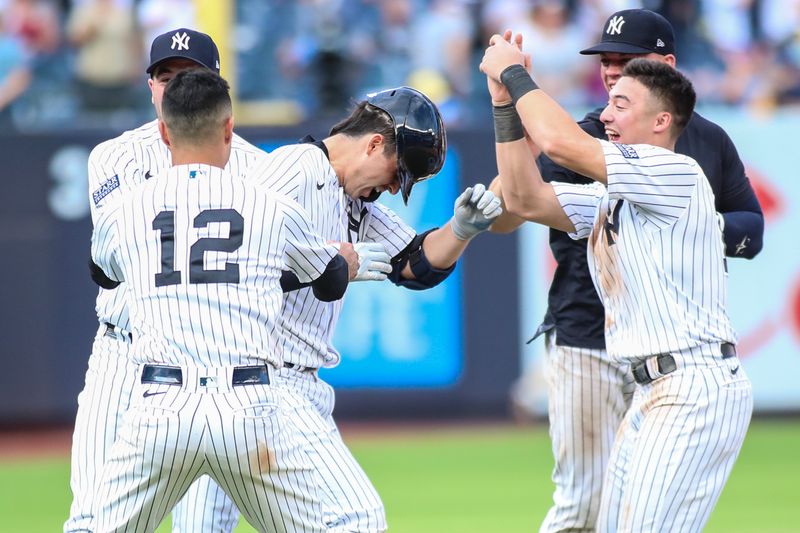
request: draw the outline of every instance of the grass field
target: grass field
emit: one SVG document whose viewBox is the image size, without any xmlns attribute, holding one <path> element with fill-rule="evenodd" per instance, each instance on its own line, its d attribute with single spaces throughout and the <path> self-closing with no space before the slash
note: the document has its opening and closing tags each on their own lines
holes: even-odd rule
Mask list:
<svg viewBox="0 0 800 533">
<path fill-rule="evenodd" d="M 391 530 L 400 533 L 506 533 L 535 531 L 549 506 L 552 488 L 549 478 L 552 462 L 546 430 L 541 428 L 478 426 L 474 428 L 449 428 L 345 434 L 346 440 L 382 495 L 387 510 Z M 777 533 L 800 532 L 800 421 L 753 421 L 740 457 L 706 531 L 710 532 Z M 27 459 L 0 458 L 0 532 L 31 533 L 59 531 L 67 513 L 70 497 L 68 484 L 69 468 L 66 456 L 53 458 Z M 240 524 L 236 532 L 254 532 L 247 524 Z M 170 530 L 164 523 L 158 532 Z"/>
</svg>

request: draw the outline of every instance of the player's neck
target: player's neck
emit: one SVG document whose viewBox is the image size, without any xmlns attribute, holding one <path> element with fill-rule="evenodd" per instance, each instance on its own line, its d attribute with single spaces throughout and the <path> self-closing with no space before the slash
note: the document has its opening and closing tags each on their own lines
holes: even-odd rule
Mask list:
<svg viewBox="0 0 800 533">
<path fill-rule="evenodd" d="M 224 169 L 228 161 L 229 157 L 229 151 L 217 149 L 201 148 L 196 148 L 178 149 L 172 148 L 172 166 L 191 164 L 203 164 Z"/>
<path fill-rule="evenodd" d="M 347 167 L 347 162 L 349 159 L 348 147 L 349 143 L 348 139 L 342 134 L 336 134 L 323 140 L 328 152 L 328 156 L 330 164 L 339 181 L 339 185 L 343 185 Z"/>
</svg>

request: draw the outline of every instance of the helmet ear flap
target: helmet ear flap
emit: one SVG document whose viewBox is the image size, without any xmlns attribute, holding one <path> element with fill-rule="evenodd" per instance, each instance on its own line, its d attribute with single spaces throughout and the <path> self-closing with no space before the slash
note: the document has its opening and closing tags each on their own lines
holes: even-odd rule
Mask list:
<svg viewBox="0 0 800 533">
<path fill-rule="evenodd" d="M 398 177 L 403 198 L 406 203 L 414 184 L 429 178 L 439 172 L 443 166 L 446 154 L 446 133 L 440 113 L 434 103 L 422 93 L 409 87 L 399 87 L 368 95 L 367 102 L 387 113 L 390 117 L 394 127 L 397 147 Z"/>
</svg>

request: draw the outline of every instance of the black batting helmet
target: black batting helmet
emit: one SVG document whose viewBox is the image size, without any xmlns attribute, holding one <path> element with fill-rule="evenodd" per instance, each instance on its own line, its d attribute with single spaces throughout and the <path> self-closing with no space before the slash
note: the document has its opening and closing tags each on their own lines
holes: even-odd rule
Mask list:
<svg viewBox="0 0 800 533">
<path fill-rule="evenodd" d="M 445 161 L 446 147 L 446 133 L 440 113 L 434 103 L 422 93 L 409 87 L 400 87 L 368 95 L 367 103 L 386 112 L 392 119 L 396 136 L 398 176 L 403 199 L 406 204 L 413 185 L 431 177 L 440 171 Z"/>
</svg>

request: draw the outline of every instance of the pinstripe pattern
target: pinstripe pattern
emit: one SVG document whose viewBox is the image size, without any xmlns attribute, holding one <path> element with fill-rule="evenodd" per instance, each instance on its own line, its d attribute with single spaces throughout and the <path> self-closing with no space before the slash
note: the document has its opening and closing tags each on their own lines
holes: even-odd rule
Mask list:
<svg viewBox="0 0 800 533">
<path fill-rule="evenodd" d="M 606 337 L 607 349 L 612 360 L 623 363 L 650 355 L 737 340 L 726 313 L 726 273 L 724 269 L 724 245 L 715 210 L 713 194 L 702 171 L 692 159 L 657 147 L 640 145 L 634 147 L 640 157 L 633 159 L 625 158 L 613 143 L 599 140 L 605 151 L 608 170 L 608 194 L 601 184 L 582 186 L 554 183 L 556 194 L 576 228 L 575 238 L 589 238 L 589 269 L 606 310 Z M 663 207 L 652 200 L 661 195 L 665 197 Z M 714 355 L 710 348 L 705 348 L 705 355 Z"/>
<path fill-rule="evenodd" d="M 403 250 L 416 234 L 414 230 L 382 204 L 365 202 L 347 197 L 339 184 L 339 180 L 323 151 L 311 144 L 298 144 L 278 148 L 252 166 L 246 175 L 246 180 L 282 194 L 296 201 L 311 215 L 312 225 L 321 236 L 332 241 L 368 242 L 382 242 L 392 257 Z M 336 366 L 341 358 L 331 343 L 343 300 L 327 303 L 316 300 L 310 288 L 287 293 L 280 324 L 285 332 L 282 348 L 286 361 L 307 367 L 316 368 Z"/>
<path fill-rule="evenodd" d="M 224 391 L 234 365 L 270 364 L 278 368 L 283 363 L 275 341 L 282 294 L 278 282 L 282 269 L 291 268 L 302 282 L 318 278 L 338 249 L 310 232 L 306 214 L 296 202 L 257 189 L 219 169 L 202 165 L 180 165 L 145 183 L 106 208 L 96 222 L 92 243 L 93 260 L 113 278 L 126 281 L 131 288 L 129 306 L 134 335 L 132 359 L 139 363 L 160 363 L 183 367 L 188 394 L 178 393 L 179 387 L 155 386 L 160 395 L 141 399 L 134 388 L 134 403 L 105 469 L 97 519 L 100 530 L 149 530 L 153 518 L 157 524 L 196 478 L 207 473 L 224 488 L 252 524 L 264 531 L 314 531 L 322 527 L 317 477 L 307 459 L 308 441 L 298 435 L 285 410 L 290 413 L 291 393 L 267 401 L 259 396 L 243 398 L 265 388 L 251 385 L 217 395 L 209 394 L 205 407 L 197 385 L 203 376 L 215 376 L 214 386 Z M 189 260 L 200 241 L 228 244 L 237 237 L 236 246 L 229 247 L 205 246 L 199 260 Z M 215 222 L 198 224 L 200 217 L 213 211 L 237 214 Z M 227 271 L 234 268 L 237 281 L 197 281 Z M 245 409 L 243 424 L 223 411 Z M 153 412 L 139 418 L 134 408 L 143 405 Z M 265 389 L 268 397 L 278 396 L 277 386 Z M 174 414 L 176 420 L 162 419 L 152 413 Z M 159 284 L 159 275 L 174 280 Z"/>
<path fill-rule="evenodd" d="M 69 519 L 65 525 L 65 531 L 93 531 L 93 517 L 92 508 L 96 489 L 96 478 L 117 435 L 117 430 L 121 423 L 120 415 L 128 409 L 136 368 L 128 359 L 131 344 L 105 335 L 106 327 L 101 325 L 94 340 L 83 391 L 78 396 L 78 410 L 73 434 L 71 486 L 73 497 Z M 95 466 L 90 473 L 81 467 L 85 465 Z"/>
<path fill-rule="evenodd" d="M 752 412 L 753 401 L 750 383 L 736 358 L 719 361 L 700 360 L 698 364 L 691 355 L 682 359 L 678 370 L 636 390 L 630 411 L 626 414 L 612 452 L 604 485 L 598 532 L 697 532 L 703 529 L 731 471 L 744 439 Z"/>
<path fill-rule="evenodd" d="M 152 532 L 192 482 L 200 475 L 208 474 L 229 494 L 250 524 L 260 531 L 281 532 L 307 532 L 326 531 L 317 494 L 318 480 L 304 440 L 299 438 L 284 409 L 292 403 L 292 398 L 278 387 L 251 385 L 239 387 L 226 386 L 226 377 L 230 377 L 230 368 L 196 367 L 188 370 L 185 386 L 137 384 L 134 388 L 133 401 L 103 471 L 100 488 L 101 500 L 97 514 L 97 532 Z M 200 384 L 199 376 L 217 376 L 218 388 L 206 391 Z M 164 393 L 147 397 L 143 396 L 144 391 Z"/>
<path fill-rule="evenodd" d="M 204 165 L 180 165 L 170 169 L 157 179 L 142 184 L 116 205 L 105 210 L 97 220 L 92 240 L 92 254 L 95 261 L 110 276 L 128 283 L 132 292 L 129 304 L 135 341 L 132 356 L 136 363 L 156 363 L 181 366 L 193 365 L 248 365 L 269 363 L 277 367 L 283 364 L 276 342 L 276 327 L 282 303 L 282 294 L 279 283 L 281 271 L 288 266 L 303 283 L 316 279 L 339 250 L 337 246 L 327 244 L 311 232 L 305 213 L 298 204 L 276 195 L 268 195 L 218 169 Z M 228 238 L 233 224 L 216 223 L 197 229 L 193 227 L 200 212 L 230 207 L 244 216 L 242 245 L 230 252 L 205 251 L 203 265 L 189 264 L 190 249 L 202 238 Z M 181 283 L 159 287 L 152 280 L 164 269 L 162 241 L 152 222 L 165 211 L 174 213 L 174 270 L 182 273 Z M 237 265 L 239 283 L 191 283 L 191 271 L 201 266 L 208 271 L 224 271 L 227 264 Z"/>
<path fill-rule="evenodd" d="M 93 149 L 89 157 L 88 168 L 90 203 L 92 219 L 95 224 L 99 214 L 108 203 L 125 194 L 137 185 L 161 173 L 171 166 L 171 156 L 168 149 L 161 140 L 157 121 L 152 121 L 134 130 L 127 131 L 120 136 L 102 143 Z M 108 322 L 130 331 L 130 327 L 126 302 L 127 288 L 124 284 L 114 291 L 98 290 L 96 311 L 100 322 Z M 265 155 L 263 151 L 248 143 L 237 135 L 234 135 L 230 159 L 225 169 L 235 176 L 241 176 L 251 164 Z M 96 203 L 92 197 L 92 193 L 97 190 L 112 176 L 117 176 L 119 180 L 119 187 Z"/>
<path fill-rule="evenodd" d="M 313 226 L 321 236 L 333 241 L 359 241 L 382 242 L 391 255 L 397 255 L 414 237 L 416 232 L 390 210 L 379 203 L 366 203 L 346 196 L 324 152 L 313 144 L 299 144 L 279 148 L 253 166 L 248 173 L 247 181 L 286 195 L 303 206 L 310 215 Z M 334 401 L 334 391 L 312 371 L 300 373 L 290 369 L 283 369 L 280 373 L 284 385 L 305 397 L 308 402 L 297 406 L 293 417 L 306 439 L 313 444 L 316 467 L 323 481 L 323 507 L 328 527 L 341 527 L 348 531 L 371 532 L 385 530 L 387 526 L 383 505 L 375 489 L 342 440 L 332 416 Z M 281 327 L 284 334 L 281 349 L 285 361 L 310 368 L 330 367 L 339 363 L 340 355 L 331 342 L 343 301 L 325 303 L 317 300 L 309 288 L 286 294 L 281 315 Z M 187 501 L 198 490 L 193 488 L 187 496 Z"/>
<path fill-rule="evenodd" d="M 606 312 L 605 333 L 608 357 L 603 360 L 617 365 L 645 360 L 652 375 L 658 375 L 653 355 L 671 352 L 679 369 L 635 390 L 633 403 L 617 433 L 604 480 L 597 530 L 612 532 L 700 531 L 709 517 L 741 447 L 752 412 L 752 390 L 736 358 L 722 360 L 720 343 L 736 341 L 726 311 L 726 278 L 723 241 L 715 210 L 713 192 L 695 160 L 660 148 L 645 145 L 621 146 L 601 140 L 608 170 L 608 186 L 553 184 L 557 197 L 577 229 L 572 238 L 588 238 L 588 266 Z M 568 490 L 597 490 L 595 477 L 588 488 L 572 484 Z M 552 516 L 563 515 L 567 507 L 557 501 Z M 585 525 L 591 527 L 591 511 Z M 571 461 L 581 456 L 575 451 Z"/>
<path fill-rule="evenodd" d="M 619 425 L 630 404 L 634 386 L 628 365 L 612 364 L 604 350 L 580 348 L 556 345 L 555 334 L 546 336 L 547 348 L 548 407 L 551 441 L 555 462 L 552 478 L 555 484 L 554 505 L 549 511 L 540 529 L 541 533 L 563 531 L 594 531 L 601 501 L 601 490 L 608 460 Z"/>
<path fill-rule="evenodd" d="M 88 531 L 92 518 L 92 497 L 100 470 L 113 441 L 123 413 L 127 407 L 136 376 L 128 362 L 130 344 L 106 338 L 103 342 L 96 340 L 90 357 L 85 386 L 81 396 L 92 401 L 79 401 L 72 451 L 70 482 L 73 494 L 70 516 L 64 526 L 64 531 Z M 116 138 L 100 144 L 90 154 L 88 169 L 90 204 L 93 221 L 97 220 L 104 207 L 150 177 L 154 176 L 170 166 L 171 155 L 161 141 L 156 120 L 127 132 Z M 118 289 L 111 291 L 99 290 L 96 307 L 99 323 L 109 322 L 125 329 L 130 329 L 127 305 L 127 284 L 123 283 Z M 266 154 L 234 134 L 230 160 L 225 168 L 235 175 L 240 175 L 255 160 Z M 217 487 L 209 497 L 210 501 L 227 500 L 227 504 L 220 506 L 223 511 L 213 515 L 218 522 L 209 522 L 193 531 L 206 531 L 212 529 L 223 531 L 238 520 L 238 513 L 224 512 L 233 505 Z M 91 195 L 113 176 L 118 176 L 119 187 L 96 203 Z M 176 527 L 180 526 L 179 520 L 173 520 Z"/>
</svg>

